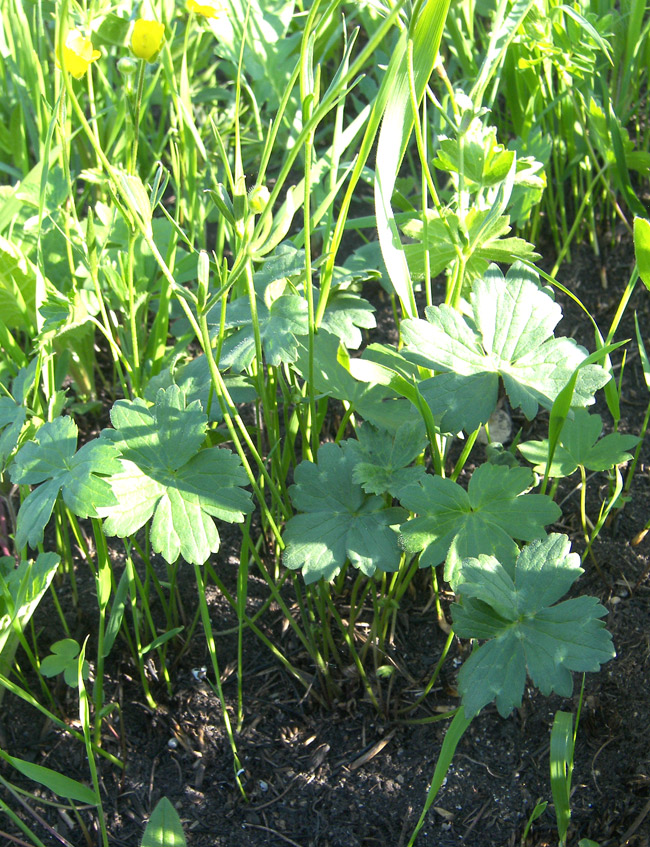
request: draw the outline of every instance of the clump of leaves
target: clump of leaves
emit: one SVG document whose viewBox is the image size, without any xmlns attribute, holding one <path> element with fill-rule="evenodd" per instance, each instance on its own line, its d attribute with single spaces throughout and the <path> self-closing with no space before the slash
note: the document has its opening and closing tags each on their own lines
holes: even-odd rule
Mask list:
<svg viewBox="0 0 650 847">
<path fill-rule="evenodd" d="M 570 697 L 573 689 L 572 671 L 598 671 L 600 666 L 615 656 L 611 635 L 600 620 L 607 612 L 595 597 L 583 596 L 558 602 L 583 572 L 577 554 L 570 552 L 570 540 L 564 535 L 554 534 L 523 547 L 514 565 L 486 555 L 462 560 L 459 573 L 457 592 L 460 601 L 452 606 L 453 628 L 459 637 L 486 640 L 472 654 L 460 670 L 458 682 L 466 717 L 470 718 L 495 699 L 498 711 L 504 717 L 521 704 L 527 674 L 545 696 L 554 691 L 563 697 Z"/>
</svg>

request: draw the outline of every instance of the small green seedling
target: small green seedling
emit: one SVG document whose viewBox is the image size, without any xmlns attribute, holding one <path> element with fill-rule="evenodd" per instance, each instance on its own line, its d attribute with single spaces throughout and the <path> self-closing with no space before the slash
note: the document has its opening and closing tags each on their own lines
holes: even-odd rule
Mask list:
<svg viewBox="0 0 650 847">
<path fill-rule="evenodd" d="M 175 808 L 166 797 L 162 797 L 154 809 L 147 824 L 140 847 L 186 847 L 186 841 L 178 814 Z"/>
<path fill-rule="evenodd" d="M 78 659 L 80 647 L 77 641 L 69 637 L 56 642 L 51 646 L 52 653 L 44 658 L 40 667 L 42 674 L 47 677 L 54 677 L 63 672 L 66 684 L 73 688 L 78 687 Z M 88 662 L 84 660 L 82 668 L 82 679 L 88 679 L 90 672 L 90 668 Z"/>
</svg>

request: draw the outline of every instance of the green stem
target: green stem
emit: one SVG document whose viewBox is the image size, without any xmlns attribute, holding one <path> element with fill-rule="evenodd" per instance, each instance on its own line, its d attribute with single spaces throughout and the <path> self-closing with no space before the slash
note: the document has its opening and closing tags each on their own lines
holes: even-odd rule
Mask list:
<svg viewBox="0 0 650 847">
<path fill-rule="evenodd" d="M 233 758 L 233 766 L 235 774 L 235 780 L 242 797 L 247 801 L 247 797 L 240 779 L 242 769 L 232 728 L 223 692 L 215 642 L 206 597 L 205 586 L 201 572 L 200 566 L 195 564 L 194 569 L 202 622 L 215 679 L 215 687 L 220 701 L 226 734 L 227 734 Z"/>
</svg>

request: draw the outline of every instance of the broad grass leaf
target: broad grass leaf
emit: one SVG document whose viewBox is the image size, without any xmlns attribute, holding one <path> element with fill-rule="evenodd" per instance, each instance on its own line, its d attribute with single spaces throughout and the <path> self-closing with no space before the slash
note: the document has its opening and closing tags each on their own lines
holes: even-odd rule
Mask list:
<svg viewBox="0 0 650 847">
<path fill-rule="evenodd" d="M 94 806 L 98 806 L 98 799 L 95 793 L 85 785 L 51 769 L 10 755 L 0 749 L 0 757 L 10 764 L 23 775 L 45 787 L 58 796 L 80 803 Z"/>
<path fill-rule="evenodd" d="M 458 681 L 466 716 L 472 717 L 495 698 L 499 713 L 504 717 L 521 704 L 527 674 L 545 696 L 555 691 L 561 696 L 570 697 L 573 687 L 571 672 L 595 671 L 615 655 L 610 634 L 600 619 L 607 613 L 595 597 L 584 596 L 557 603 L 582 573 L 577 554 L 570 553 L 570 542 L 566 536 L 554 534 L 525 546 L 519 555 L 511 574 L 496 558 L 484 555 L 465 559 L 461 563 L 456 592 L 460 599 L 452 608 L 455 633 L 463 638 L 490 638 L 472 654 L 460 670 Z"/>
<path fill-rule="evenodd" d="M 290 490 L 294 505 L 301 513 L 293 516 L 287 523 L 283 536 L 286 546 L 283 556 L 284 565 L 291 569 L 301 569 L 306 583 L 311 583 L 323 578 L 328 581 L 334 579 L 347 560 L 370 577 L 377 571 L 397 571 L 401 556 L 396 532 L 391 528 L 405 518 L 405 511 L 399 508 L 386 508 L 383 498 L 365 494 L 361 486 L 353 481 L 353 473 L 356 461 L 353 453 L 336 444 L 328 443 L 319 448 L 318 465 L 304 460 L 295 471 L 295 483 Z"/>
<path fill-rule="evenodd" d="M 141 847 L 186 847 L 186 841 L 178 814 L 172 804 L 166 797 L 162 797 L 158 802 L 151 815 L 143 836 Z"/>
</svg>

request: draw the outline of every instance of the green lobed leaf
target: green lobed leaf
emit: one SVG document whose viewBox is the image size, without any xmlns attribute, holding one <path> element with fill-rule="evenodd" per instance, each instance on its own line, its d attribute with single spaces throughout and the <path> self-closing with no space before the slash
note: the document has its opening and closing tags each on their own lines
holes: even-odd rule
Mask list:
<svg viewBox="0 0 650 847">
<path fill-rule="evenodd" d="M 278 297 L 268 306 L 259 297 L 257 301 L 257 322 L 265 356 L 269 364 L 275 366 L 296 361 L 298 353 L 298 337 L 308 334 L 308 308 L 306 300 L 298 294 L 286 294 Z M 226 327 L 239 327 L 224 341 L 219 366 L 240 372 L 249 367 L 255 356 L 255 336 L 248 298 L 242 297 L 229 304 L 227 308 Z"/>
<path fill-rule="evenodd" d="M 99 506 L 108 506 L 115 501 L 110 486 L 103 476 L 109 476 L 120 469 L 117 448 L 98 439 L 88 442 L 75 453 L 79 429 L 70 417 L 59 417 L 41 426 L 33 441 L 24 445 L 15 458 L 11 471 L 12 481 L 20 484 L 37 485 L 23 501 L 18 515 L 15 544 L 21 550 L 28 542 L 33 548 L 43 540 L 43 533 L 60 491 L 66 504 L 78 517 L 98 517 Z"/>
<path fill-rule="evenodd" d="M 420 567 L 436 566 L 446 560 L 445 579 L 455 586 L 458 581 L 458 569 L 462 558 L 490 553 L 503 561 L 506 569 L 513 568 L 518 549 L 513 539 L 531 541 L 544 536 L 544 527 L 561 517 L 561 509 L 546 495 L 522 493 L 533 483 L 533 475 L 527 468 L 514 468 L 486 463 L 473 472 L 467 491 L 450 479 L 427 475 L 422 484 L 403 489 L 400 495 L 400 503 L 418 516 L 400 526 L 402 544 L 408 553 L 420 552 Z"/>
<path fill-rule="evenodd" d="M 412 405 L 389 388 L 378 384 L 364 384 L 353 377 L 348 369 L 341 364 L 340 358 L 346 359 L 346 355 L 338 356 L 343 350 L 339 338 L 324 330 L 320 330 L 314 339 L 313 384 L 316 391 L 346 401 L 364 418 L 376 425 L 389 430 L 397 429 L 403 422 L 413 416 Z M 301 343 L 295 368 L 305 380 L 309 377 L 309 358 L 306 344 Z"/>
<path fill-rule="evenodd" d="M 125 537 L 134 533 L 153 517 L 150 534 L 153 549 L 172 564 L 181 555 L 188 563 L 203 564 L 211 554 L 219 549 L 220 538 L 212 518 L 239 523 L 252 508 L 250 494 L 240 487 L 249 482 L 239 459 L 227 449 L 218 447 L 202 449 L 205 439 L 207 420 L 198 400 L 186 407 L 186 397 L 177 385 L 158 391 L 154 407 L 148 408 L 142 400 L 116 402 L 110 415 L 115 430 L 103 430 L 102 437 L 118 446 L 122 454 L 119 472 L 111 477 L 110 484 L 116 503 L 97 510 L 104 519 L 105 534 Z"/>
<path fill-rule="evenodd" d="M 51 644 L 51 654 L 45 657 L 40 664 L 40 672 L 47 677 L 53 677 L 63 672 L 66 684 L 73 688 L 78 687 L 78 657 L 80 650 L 79 642 L 71 638 L 66 638 Z M 91 670 L 88 662 L 84 660 L 82 666 L 82 678 L 87 679 Z"/>
<path fill-rule="evenodd" d="M 367 493 L 379 495 L 387 493 L 397 498 L 401 489 L 410 484 L 416 484 L 426 475 L 423 465 L 408 467 L 424 449 L 427 443 L 425 428 L 421 419 L 403 423 L 394 433 L 374 427 L 367 423 L 357 429 L 357 441 L 352 440 L 346 441 L 346 447 L 356 459 L 356 464 L 353 470 L 353 481 L 360 484 Z"/>
<path fill-rule="evenodd" d="M 458 683 L 466 715 L 471 718 L 495 698 L 498 711 L 504 718 L 521 703 L 527 674 L 545 696 L 555 691 L 561 696 L 570 697 L 573 687 L 571 672 L 598 671 L 601 665 L 615 655 L 611 636 L 600 619 L 607 613 L 596 598 L 584 596 L 556 603 L 583 572 L 577 554 L 571 553 L 567 536 L 555 534 L 529 544 L 520 552 L 512 572 L 491 555 L 464 559 L 460 567 L 457 592 L 461 602 L 452 606 L 454 629 L 459 637 L 491 639 L 474 651 L 459 672 Z"/>
<path fill-rule="evenodd" d="M 574 419 L 567 418 L 564 423 L 548 475 L 554 478 L 569 476 L 580 466 L 593 471 L 604 471 L 629 460 L 633 457 L 626 451 L 635 446 L 639 440 L 636 436 L 618 433 L 611 433 L 603 438 L 599 438 L 602 428 L 602 417 L 597 414 L 590 415 L 585 409 L 574 409 Z M 549 449 L 548 439 L 533 441 L 518 445 L 518 449 L 527 460 L 535 465 L 534 470 L 540 474 L 545 474 Z"/>
<path fill-rule="evenodd" d="M 361 345 L 363 338 L 360 329 L 371 329 L 375 327 L 374 307 L 365 299 L 350 291 L 334 290 L 328 301 L 325 313 L 321 322 L 320 327 L 337 336 L 350 349 L 358 349 Z"/>
<path fill-rule="evenodd" d="M 522 265 L 515 263 L 505 278 L 494 264 L 481 279 L 474 282 L 470 299 L 472 314 L 469 319 L 447 305 L 426 308 L 427 321 L 406 318 L 401 326 L 405 347 L 402 354 L 415 363 L 433 370 L 446 372 L 441 383 L 441 392 L 444 398 L 458 392 L 459 398 L 452 413 L 454 427 L 466 416 L 463 428 L 471 431 L 480 416 L 484 424 L 496 403 L 498 378 L 502 379 L 512 407 L 520 407 L 529 420 L 535 416 L 539 405 L 550 408 L 555 398 L 570 379 L 575 369 L 587 356 L 587 352 L 570 338 L 553 338 L 553 331 L 561 317 L 561 309 L 539 285 L 538 274 Z M 588 365 L 580 370 L 574 395 L 576 406 L 592 402 L 592 393 L 611 377 L 599 366 Z M 473 377 L 481 387 L 480 414 L 471 404 L 468 377 Z M 442 402 L 435 399 L 437 376 L 425 386 L 434 414 L 439 413 Z"/>
<path fill-rule="evenodd" d="M 283 556 L 284 565 L 291 569 L 301 568 L 306 583 L 315 582 L 322 577 L 329 581 L 335 578 L 347 560 L 370 577 L 378 570 L 397 571 L 401 557 L 396 532 L 391 528 L 405 518 L 404 509 L 385 506 L 383 498 L 365 494 L 361 486 L 352 479 L 356 460 L 354 452 L 332 443 L 326 443 L 318 450 L 318 465 L 304 460 L 295 470 L 295 484 L 289 488 L 293 503 L 302 514 L 296 514 L 287 523 L 283 536 L 286 546 Z"/>
</svg>

